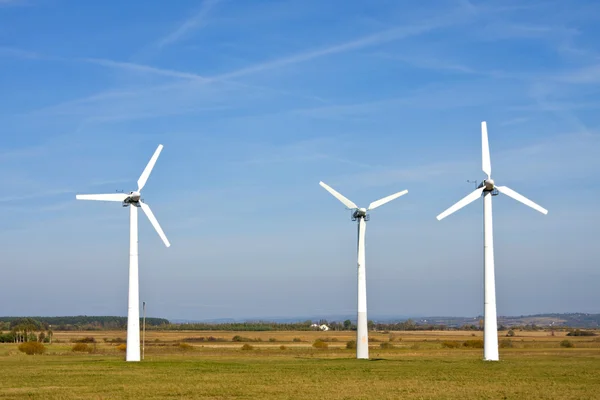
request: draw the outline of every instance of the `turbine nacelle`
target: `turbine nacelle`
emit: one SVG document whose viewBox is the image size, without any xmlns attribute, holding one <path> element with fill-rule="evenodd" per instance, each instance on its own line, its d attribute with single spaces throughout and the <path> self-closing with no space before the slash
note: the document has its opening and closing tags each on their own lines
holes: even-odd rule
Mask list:
<svg viewBox="0 0 600 400">
<path fill-rule="evenodd" d="M 353 214 L 353 218 L 363 218 L 367 216 L 367 209 L 365 208 L 359 208 L 355 210 Z"/>
<path fill-rule="evenodd" d="M 129 192 L 129 194 L 125 200 L 124 199 L 124 203 L 136 203 L 140 201 L 141 196 L 140 192 L 136 191 L 131 191 L 133 192 Z"/>
<path fill-rule="evenodd" d="M 490 178 L 483 181 L 481 186 L 485 188 L 483 189 L 486 191 L 491 191 L 493 190 L 495 186 L 493 185 L 495 184 L 494 180 Z"/>
</svg>

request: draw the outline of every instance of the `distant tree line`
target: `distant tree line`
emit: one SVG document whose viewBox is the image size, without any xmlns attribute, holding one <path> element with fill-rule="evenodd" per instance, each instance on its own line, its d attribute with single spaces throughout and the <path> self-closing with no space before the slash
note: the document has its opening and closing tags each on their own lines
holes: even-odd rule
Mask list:
<svg viewBox="0 0 600 400">
<path fill-rule="evenodd" d="M 349 331 L 356 330 L 356 324 L 350 320 L 346 320 L 342 322 L 334 321 L 329 321 L 322 319 L 317 322 L 307 321 L 291 323 L 281 323 L 266 321 L 240 322 L 226 323 L 185 323 L 162 325 L 151 329 L 157 330 L 193 330 L 216 331 L 308 331 L 318 329 L 318 327 L 313 327 L 312 324 L 325 325 L 332 331 Z M 445 325 L 423 324 L 418 324 L 410 319 L 406 321 L 391 323 L 376 323 L 372 321 L 368 321 L 368 328 L 371 330 L 378 330 L 382 331 L 389 330 L 403 331 L 412 330 L 446 330 L 449 328 Z"/>
<path fill-rule="evenodd" d="M 24 318 L 33 321 L 46 329 L 50 327 L 54 330 L 64 330 L 68 331 L 77 330 L 119 330 L 126 329 L 127 325 L 127 318 L 115 316 L 67 316 L 65 317 L 32 317 Z M 25 319 L 21 317 L 0 317 L 0 331 L 11 329 L 11 325 L 16 321 Z M 163 325 L 167 325 L 170 323 L 167 319 L 157 318 L 146 318 L 146 326 L 155 327 Z"/>
<path fill-rule="evenodd" d="M 29 342 L 40 342 L 51 343 L 53 333 L 49 326 L 45 325 L 39 321 L 31 318 L 18 318 L 8 322 L 2 322 L 2 328 L 8 330 L 8 332 L 4 334 L 0 328 L 0 342 L 26 343 Z"/>
</svg>

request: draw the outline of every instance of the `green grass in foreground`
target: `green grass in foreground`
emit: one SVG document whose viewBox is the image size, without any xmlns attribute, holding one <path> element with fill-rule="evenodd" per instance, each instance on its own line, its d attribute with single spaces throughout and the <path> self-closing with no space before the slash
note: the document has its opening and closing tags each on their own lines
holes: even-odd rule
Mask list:
<svg viewBox="0 0 600 400">
<path fill-rule="evenodd" d="M 198 351 L 182 354 L 154 355 L 141 363 L 125 363 L 122 356 L 100 355 L 54 355 L 30 356 L 12 354 L 0 355 L 0 399 L 26 398 L 37 399 L 112 399 L 119 398 L 162 399 L 166 398 L 205 399 L 306 399 L 313 398 L 338 399 L 597 399 L 600 392 L 600 352 L 596 349 L 506 351 L 501 354 L 503 360 L 495 363 L 481 361 L 481 351 L 455 351 L 415 352 L 400 351 L 378 352 L 380 359 L 354 360 L 352 351 L 336 350 L 322 351 L 262 349 L 250 351 L 231 350 L 217 354 Z"/>
</svg>

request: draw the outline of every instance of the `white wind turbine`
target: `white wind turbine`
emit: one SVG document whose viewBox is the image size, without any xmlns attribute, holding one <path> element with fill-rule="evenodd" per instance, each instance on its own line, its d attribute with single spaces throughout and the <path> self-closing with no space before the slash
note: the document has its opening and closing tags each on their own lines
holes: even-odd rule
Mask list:
<svg viewBox="0 0 600 400">
<path fill-rule="evenodd" d="M 492 213 L 492 196 L 502 193 L 546 215 L 547 210 L 516 192 L 505 186 L 495 186 L 495 182 L 491 177 L 491 167 L 487 126 L 485 121 L 481 122 L 482 133 L 482 171 L 487 174 L 487 178 L 481 183 L 477 189 L 437 216 L 438 221 L 478 199 L 483 193 L 484 201 L 484 360 L 493 361 L 499 361 L 498 345 L 496 303 L 494 263 Z"/>
<path fill-rule="evenodd" d="M 164 146 L 160 144 L 138 180 L 138 190 L 127 193 L 98 194 L 76 195 L 77 200 L 92 200 L 122 202 L 122 207 L 130 207 L 130 253 L 129 276 L 128 311 L 127 328 L 127 338 L 126 361 L 140 361 L 139 296 L 138 250 L 138 206 L 142 209 L 163 241 L 168 248 L 170 244 L 149 206 L 142 201 L 140 192 L 145 185 L 154 166 Z"/>
<path fill-rule="evenodd" d="M 373 202 L 369 204 L 368 208 L 360 208 L 354 203 L 323 182 L 318 183 L 348 208 L 353 211 L 352 216 L 352 220 L 358 220 L 358 296 L 356 354 L 357 359 L 369 359 L 367 313 L 366 278 L 365 263 L 365 235 L 366 223 L 369 219 L 367 212 L 387 203 L 407 193 L 408 190 L 396 193 Z"/>
</svg>

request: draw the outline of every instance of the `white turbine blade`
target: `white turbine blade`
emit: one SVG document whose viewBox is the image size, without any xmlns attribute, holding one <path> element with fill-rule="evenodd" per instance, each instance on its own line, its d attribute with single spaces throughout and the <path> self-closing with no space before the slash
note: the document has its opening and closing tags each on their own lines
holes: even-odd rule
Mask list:
<svg viewBox="0 0 600 400">
<path fill-rule="evenodd" d="M 496 186 L 496 188 L 500 192 L 538 211 L 546 215 L 549 211 L 542 207 L 520 194 L 509 188 L 505 186 Z"/>
<path fill-rule="evenodd" d="M 351 209 L 355 209 L 359 207 L 354 203 L 329 186 L 323 182 L 322 181 L 318 183 L 347 207 L 347 208 Z"/>
<path fill-rule="evenodd" d="M 142 190 L 142 189 L 145 185 L 156 162 L 163 148 L 163 144 L 160 144 L 153 155 L 143 172 L 138 180 L 138 192 Z"/>
<path fill-rule="evenodd" d="M 440 220 L 462 208 L 481 197 L 481 195 L 484 189 L 485 188 L 481 187 L 472 192 L 468 195 L 446 210 L 436 217 L 439 221 Z"/>
<path fill-rule="evenodd" d="M 373 202 L 369 204 L 369 206 L 366 211 L 372 210 L 393 200 L 407 193 L 408 193 L 408 189 L 403 191 L 399 192 Z"/>
<path fill-rule="evenodd" d="M 121 202 L 127 198 L 127 194 L 121 193 L 114 193 L 110 194 L 90 194 L 76 195 L 76 200 L 87 200 L 108 201 Z"/>
<path fill-rule="evenodd" d="M 487 124 L 484 120 L 481 124 L 482 134 L 482 169 L 487 175 L 489 180 L 491 176 L 491 165 L 489 145 L 487 128 Z"/>
<path fill-rule="evenodd" d="M 166 247 L 170 247 L 170 244 L 160 225 L 148 205 L 140 201 L 140 205 L 142 209 L 148 218 L 160 237 L 163 241 L 166 246 Z"/>
</svg>

